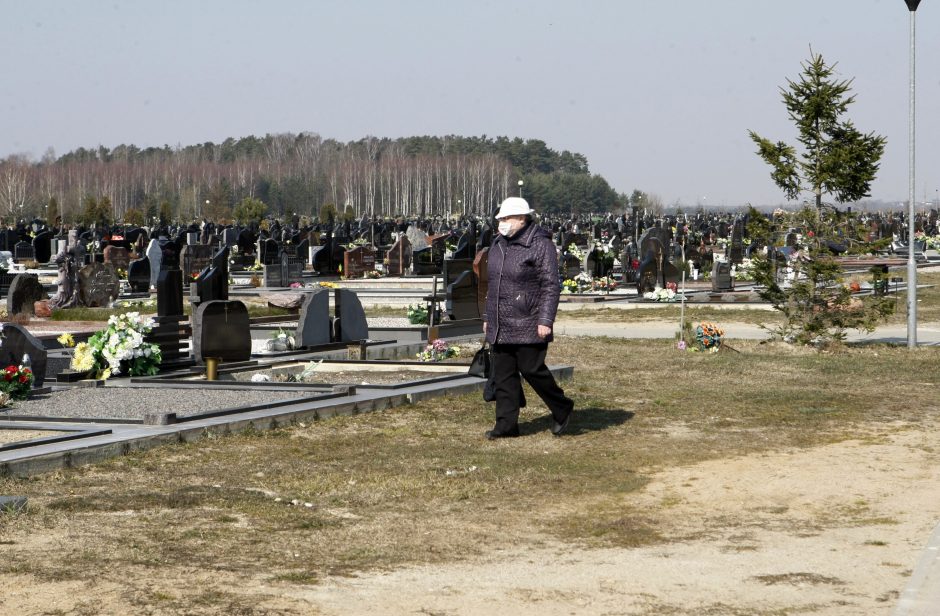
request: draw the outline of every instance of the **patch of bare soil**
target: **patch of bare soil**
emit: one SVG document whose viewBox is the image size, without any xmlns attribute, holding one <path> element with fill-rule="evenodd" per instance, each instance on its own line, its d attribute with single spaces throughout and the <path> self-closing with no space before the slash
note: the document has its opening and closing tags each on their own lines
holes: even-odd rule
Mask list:
<svg viewBox="0 0 940 616">
<path fill-rule="evenodd" d="M 890 614 L 929 535 L 940 518 L 940 456 L 933 448 L 939 429 L 934 425 L 929 431 L 911 430 L 888 434 L 877 440 L 847 442 L 811 449 L 715 461 L 664 471 L 643 492 L 623 506 L 666 512 L 667 528 L 659 529 L 673 540 L 665 545 L 630 549 L 586 549 L 560 544 L 537 547 L 514 545 L 511 537 L 495 538 L 488 556 L 470 563 L 403 568 L 396 571 L 325 580 L 316 587 L 284 589 L 285 595 L 305 600 L 325 614 L 409 613 L 463 615 L 503 613 L 524 615 L 581 614 Z"/>
<path fill-rule="evenodd" d="M 59 577 L 45 562 L 1 575 L 0 614 L 322 614 L 326 615 L 423 614 L 459 615 L 762 614 L 874 615 L 891 613 L 930 532 L 940 518 L 940 454 L 934 448 L 940 425 L 922 426 L 891 425 L 870 438 L 819 447 L 711 461 L 659 472 L 643 491 L 624 498 L 623 508 L 650 512 L 668 542 L 643 548 L 594 549 L 548 540 L 535 542 L 529 538 L 495 537 L 482 557 L 458 562 L 307 580 L 285 579 L 260 570 L 250 577 L 227 571 L 221 561 L 212 571 L 142 562 L 113 571 L 90 585 L 69 578 L 68 570 L 82 563 L 59 563 Z M 67 525 L 0 543 L 0 556 L 9 549 L 54 555 L 50 547 L 72 541 Z M 284 554 L 285 564 L 299 554 Z"/>
</svg>

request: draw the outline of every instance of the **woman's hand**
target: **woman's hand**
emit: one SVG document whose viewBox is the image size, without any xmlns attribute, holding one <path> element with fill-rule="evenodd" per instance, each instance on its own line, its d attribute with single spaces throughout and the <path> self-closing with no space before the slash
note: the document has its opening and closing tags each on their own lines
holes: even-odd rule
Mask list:
<svg viewBox="0 0 940 616">
<path fill-rule="evenodd" d="M 543 339 L 549 336 L 552 332 L 552 328 L 548 326 L 538 325 L 537 330 L 538 337 Z"/>
</svg>

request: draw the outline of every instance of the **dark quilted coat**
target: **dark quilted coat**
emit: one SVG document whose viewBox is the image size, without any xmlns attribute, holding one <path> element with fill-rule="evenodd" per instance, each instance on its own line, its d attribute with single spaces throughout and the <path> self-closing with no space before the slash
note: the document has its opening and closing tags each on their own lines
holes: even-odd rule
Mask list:
<svg viewBox="0 0 940 616">
<path fill-rule="evenodd" d="M 557 254 L 550 233 L 531 221 L 524 229 L 511 238 L 500 235 L 496 236 L 488 253 L 488 288 L 484 318 L 487 324 L 486 340 L 492 344 L 532 344 L 551 341 L 552 337 L 542 339 L 537 336 L 537 325 L 553 326 L 560 294 Z"/>
</svg>

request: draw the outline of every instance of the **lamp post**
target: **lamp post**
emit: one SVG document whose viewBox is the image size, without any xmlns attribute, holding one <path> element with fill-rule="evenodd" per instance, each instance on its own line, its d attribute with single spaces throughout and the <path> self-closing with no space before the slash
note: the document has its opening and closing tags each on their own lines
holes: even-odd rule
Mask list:
<svg viewBox="0 0 940 616">
<path fill-rule="evenodd" d="M 524 181 L 520 179 L 518 182 L 519 192 L 519 196 L 521 199 L 522 195 L 522 188 L 524 184 Z"/>
<path fill-rule="evenodd" d="M 905 0 L 910 16 L 910 79 L 909 102 L 909 198 L 908 245 L 909 243 L 907 270 L 907 296 L 908 312 L 907 329 L 908 349 L 916 348 L 917 344 L 916 268 L 914 238 L 915 226 L 915 207 L 914 202 L 915 180 L 915 14 L 921 0 Z"/>
</svg>

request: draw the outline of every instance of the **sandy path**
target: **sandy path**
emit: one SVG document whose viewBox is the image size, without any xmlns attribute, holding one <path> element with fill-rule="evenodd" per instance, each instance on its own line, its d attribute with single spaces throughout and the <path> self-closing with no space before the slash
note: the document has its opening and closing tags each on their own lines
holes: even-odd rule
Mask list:
<svg viewBox="0 0 940 616">
<path fill-rule="evenodd" d="M 326 614 L 554 614 L 709 614 L 770 613 L 857 614 L 890 614 L 926 541 L 940 517 L 940 454 L 930 448 L 938 433 L 936 426 L 927 431 L 913 430 L 890 434 L 874 442 L 854 441 L 813 449 L 714 461 L 661 473 L 631 505 L 668 507 L 673 532 L 683 539 L 675 543 L 638 549 L 583 549 L 561 545 L 548 548 L 497 550 L 481 562 L 399 569 L 393 572 L 327 580 L 317 587 L 284 589 L 288 597 L 310 602 Z"/>
</svg>

